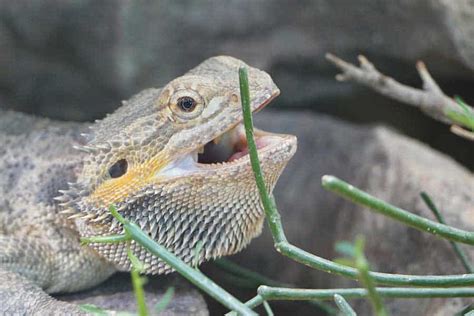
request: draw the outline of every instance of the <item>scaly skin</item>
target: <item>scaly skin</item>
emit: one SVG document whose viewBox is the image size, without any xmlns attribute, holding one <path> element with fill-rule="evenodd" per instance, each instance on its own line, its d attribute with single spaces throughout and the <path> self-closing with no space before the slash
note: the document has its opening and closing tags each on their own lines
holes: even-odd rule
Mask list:
<svg viewBox="0 0 474 316">
<path fill-rule="evenodd" d="M 124 243 L 81 246 L 78 239 L 82 236 L 103 236 L 122 233 L 122 228 L 106 209 L 113 203 L 123 216 L 136 223 L 155 240 L 172 251 L 186 262 L 191 262 L 198 241 L 203 245 L 199 262 L 238 252 L 261 232 L 264 216 L 253 177 L 243 131 L 237 68 L 246 64 L 231 57 L 220 56 L 209 59 L 161 89 L 148 89 L 133 97 L 114 113 L 93 125 L 89 131 L 83 124 L 55 122 L 10 112 L 2 113 L 0 120 L 0 307 L 0 313 L 80 313 L 75 306 L 54 300 L 45 293 L 70 292 L 88 288 L 101 282 L 117 270 L 128 271 L 130 267 Z M 289 135 L 272 134 L 256 130 L 256 136 L 263 172 L 268 188 L 272 190 L 279 176 L 296 149 L 296 137 Z M 278 94 L 279 90 L 268 75 L 262 71 L 249 67 L 249 79 L 253 110 L 260 109 Z M 223 138 L 220 147 L 229 149 L 221 163 L 204 164 L 196 162 L 197 153 L 203 146 L 219 137 Z M 171 268 L 132 242 L 131 249 L 144 264 L 148 274 L 170 273 Z"/>
</svg>

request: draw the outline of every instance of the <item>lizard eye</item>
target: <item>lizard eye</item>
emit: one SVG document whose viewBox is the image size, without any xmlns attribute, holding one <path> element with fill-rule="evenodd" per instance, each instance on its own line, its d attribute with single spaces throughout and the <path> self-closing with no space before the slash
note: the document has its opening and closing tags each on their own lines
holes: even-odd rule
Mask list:
<svg viewBox="0 0 474 316">
<path fill-rule="evenodd" d="M 185 97 L 181 97 L 177 100 L 177 104 L 182 111 L 187 112 L 191 112 L 196 108 L 197 102 L 191 97 L 187 97 L 186 95 Z"/>
<path fill-rule="evenodd" d="M 201 95 L 195 91 L 190 89 L 183 89 L 175 92 L 171 97 L 169 101 L 169 107 L 175 116 L 177 118 L 181 121 L 186 121 L 198 117 L 202 112 L 205 106 L 205 102 Z"/>
<path fill-rule="evenodd" d="M 128 168 L 128 164 L 126 160 L 124 159 L 120 159 L 111 166 L 108 171 L 111 178 L 118 178 L 122 176 L 126 173 Z"/>
</svg>

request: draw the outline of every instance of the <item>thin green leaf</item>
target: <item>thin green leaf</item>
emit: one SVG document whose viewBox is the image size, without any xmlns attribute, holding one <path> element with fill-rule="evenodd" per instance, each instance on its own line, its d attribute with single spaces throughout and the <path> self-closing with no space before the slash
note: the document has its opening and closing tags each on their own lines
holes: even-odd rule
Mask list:
<svg viewBox="0 0 474 316">
<path fill-rule="evenodd" d="M 364 254 L 364 250 L 365 240 L 363 236 L 357 236 L 355 243 L 355 259 L 356 267 L 359 272 L 359 280 L 364 286 L 368 290 L 368 295 L 374 309 L 376 316 L 386 316 L 388 315 L 383 304 L 383 302 L 375 287 L 375 283 L 369 273 L 369 265 L 366 259 Z"/>
<path fill-rule="evenodd" d="M 80 304 L 79 307 L 81 310 L 87 313 L 97 316 L 104 316 L 108 315 L 107 311 L 93 304 Z"/>
<path fill-rule="evenodd" d="M 129 259 L 131 262 L 133 269 L 141 273 L 142 272 L 144 271 L 144 265 L 135 255 L 131 250 L 129 247 L 127 250 L 127 254 Z"/>
<path fill-rule="evenodd" d="M 474 112 L 471 107 L 468 106 L 459 96 L 455 96 L 454 98 L 456 102 L 461 108 L 464 111 L 460 112 L 455 110 L 448 109 L 445 113 L 445 114 L 451 121 L 457 125 L 459 125 L 467 127 L 474 131 Z"/>
<path fill-rule="evenodd" d="M 225 258 L 221 258 L 213 262 L 214 264 L 223 270 L 244 279 L 250 281 L 253 286 L 265 285 L 274 286 L 290 286 L 282 282 L 279 282 L 269 278 L 257 272 L 251 270 L 247 268 L 243 267 L 232 261 Z"/>
<path fill-rule="evenodd" d="M 337 294 L 334 295 L 334 300 L 341 312 L 344 316 L 357 316 L 356 312 L 355 312 L 346 300 L 341 295 Z"/>
<path fill-rule="evenodd" d="M 198 241 L 194 249 L 194 253 L 193 257 L 192 266 L 196 269 L 198 269 L 199 263 L 200 258 L 203 247 L 203 245 L 204 245 L 202 241 Z"/>
<path fill-rule="evenodd" d="M 267 301 L 263 301 L 263 305 L 267 315 L 269 316 L 273 316 L 274 315 L 269 303 Z"/>
<path fill-rule="evenodd" d="M 128 257 L 131 262 L 132 266 L 131 273 L 132 283 L 137 304 L 138 310 L 138 316 L 148 316 L 148 309 L 146 305 L 145 298 L 145 293 L 143 287 L 146 282 L 146 278 L 142 277 L 140 274 L 141 271 L 144 271 L 144 267 L 143 263 L 139 261 L 139 260 L 133 253 L 129 247 L 127 250 Z"/>
<path fill-rule="evenodd" d="M 172 286 L 166 290 L 166 291 L 163 296 L 157 304 L 156 304 L 154 309 L 156 313 L 159 313 L 165 310 L 170 303 L 173 298 L 175 292 L 175 288 Z"/>
<path fill-rule="evenodd" d="M 335 247 L 336 252 L 340 253 L 342 255 L 352 258 L 355 256 L 355 249 L 353 244 L 347 241 L 338 241 L 340 242 L 336 242 Z"/>
<path fill-rule="evenodd" d="M 453 316 L 474 316 L 474 304 L 470 304 L 466 306 L 460 311 L 458 312 Z"/>
<path fill-rule="evenodd" d="M 474 273 L 474 268 L 470 262 L 468 257 L 458 244 L 452 241 L 450 241 L 451 246 L 461 262 L 464 267 L 468 273 Z M 439 222 L 443 224 L 446 224 L 445 220 L 441 213 L 435 204 L 430 196 L 425 192 L 420 192 L 421 197 L 427 206 L 433 213 Z"/>
<path fill-rule="evenodd" d="M 465 103 L 461 97 L 456 95 L 454 98 L 458 105 L 464 110 L 465 114 L 470 116 L 474 117 L 474 111 Z"/>
</svg>

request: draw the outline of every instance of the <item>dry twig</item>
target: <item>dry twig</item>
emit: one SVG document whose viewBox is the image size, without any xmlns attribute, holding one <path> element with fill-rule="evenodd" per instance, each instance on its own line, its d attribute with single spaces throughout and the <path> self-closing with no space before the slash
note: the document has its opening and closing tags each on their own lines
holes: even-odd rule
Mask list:
<svg viewBox="0 0 474 316">
<path fill-rule="evenodd" d="M 474 133 L 467 130 L 457 125 L 452 125 L 450 129 L 450 131 L 454 134 L 472 141 L 474 141 Z"/>
<path fill-rule="evenodd" d="M 417 89 L 400 83 L 392 78 L 380 73 L 368 59 L 361 55 L 357 56 L 361 65 L 358 67 L 339 58 L 334 55 L 328 53 L 325 57 L 343 72 L 337 75 L 336 80 L 341 81 L 352 80 L 360 84 L 362 84 L 384 95 L 399 101 L 419 108 L 428 115 L 438 120 L 451 125 L 453 123 L 445 114 L 450 111 L 461 112 L 459 105 L 451 98 L 445 95 L 428 71 L 424 63 L 420 61 L 415 65 L 423 83 L 423 89 Z"/>
</svg>

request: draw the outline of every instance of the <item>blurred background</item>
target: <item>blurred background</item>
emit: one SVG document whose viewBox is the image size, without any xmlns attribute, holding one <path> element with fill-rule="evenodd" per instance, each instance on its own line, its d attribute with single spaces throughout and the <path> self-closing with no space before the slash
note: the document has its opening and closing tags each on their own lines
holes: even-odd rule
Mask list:
<svg viewBox="0 0 474 316">
<path fill-rule="evenodd" d="M 328 113 L 352 121 L 365 123 L 386 122 L 410 135 L 418 137 L 438 148 L 448 150 L 445 146 L 452 145 L 450 151 L 458 160 L 469 163 L 464 155 L 462 142 L 436 123 L 413 110 L 380 97 L 361 87 L 336 82 L 333 78 L 337 71 L 323 57 L 327 51 L 355 62 L 357 54 L 365 54 L 379 69 L 405 83 L 419 86 L 420 82 L 414 67 L 416 60 L 423 60 L 448 95 L 457 94 L 469 101 L 473 98 L 472 86 L 474 61 L 474 47 L 473 4 L 467 0 L 417 0 L 380 1 L 366 0 L 351 1 L 343 0 L 279 1 L 275 0 L 203 1 L 59 1 L 55 0 L 25 1 L 1 1 L 0 14 L 0 96 L 1 106 L 59 119 L 74 120 L 94 120 L 117 108 L 121 101 L 147 87 L 159 87 L 209 57 L 220 54 L 232 55 L 269 72 L 281 89 L 282 95 L 272 104 L 274 109 L 306 109 Z"/>
<path fill-rule="evenodd" d="M 262 114 L 260 120 L 264 126 L 277 131 L 282 127 L 289 131 L 299 125 L 300 149 L 308 157 L 303 164 L 301 153 L 292 162 L 276 192 L 277 200 L 281 191 L 281 210 L 291 227 L 296 215 L 287 213 L 298 206 L 309 213 L 322 206 L 328 210 L 311 221 L 301 219 L 311 226 L 290 236 L 323 255 L 331 256 L 333 244 L 311 239 L 334 240 L 339 238 L 316 228 L 332 227 L 334 210 L 341 202 L 317 202 L 312 194 L 323 195 L 318 187 L 320 174 L 329 172 L 328 161 L 332 159 L 332 171 L 342 168 L 329 156 L 334 139 L 358 135 L 354 130 L 381 123 L 403 134 L 417 139 L 442 152 L 470 170 L 474 168 L 474 153 L 472 143 L 451 134 L 448 127 L 425 116 L 417 110 L 382 97 L 363 87 L 334 80 L 337 70 L 324 59 L 325 53 L 330 52 L 355 63 L 358 54 L 364 54 L 383 72 L 408 85 L 420 87 L 421 83 L 415 69 L 415 62 L 422 59 L 447 95 L 460 95 L 470 104 L 474 103 L 474 2 L 467 0 L 396 0 L 314 0 L 297 1 L 263 0 L 146 1 L 116 0 L 112 1 L 78 0 L 4 1 L 0 3 L 0 107 L 62 120 L 89 121 L 99 118 L 119 107 L 121 101 L 148 87 L 159 87 L 211 56 L 222 54 L 231 55 L 270 73 L 281 90 L 281 95 L 265 112 L 271 112 L 272 123 Z M 273 272 L 280 278 L 278 267 L 273 271 L 266 260 L 255 256 L 264 241 L 271 254 L 271 242 L 267 235 L 237 259 L 261 271 Z M 305 273 L 289 275 L 289 269 L 280 279 L 308 286 L 325 287 L 327 277 L 306 277 Z M 327 116 L 354 123 L 358 127 L 330 129 L 326 127 Z M 362 137 L 351 144 L 353 152 L 345 151 L 343 156 L 349 159 L 371 141 Z M 292 191 L 293 181 L 307 183 L 313 181 L 314 192 Z M 224 312 L 209 300 L 214 314 Z M 313 314 L 314 310 L 302 308 L 301 313 Z M 297 169 L 296 164 L 301 164 L 307 169 Z M 305 170 L 313 170 L 311 179 Z M 312 147 L 317 137 L 320 145 Z M 280 257 L 274 252 L 272 261 Z M 299 220 L 294 227 L 302 226 Z M 317 117 L 313 122 L 307 117 Z"/>
</svg>

